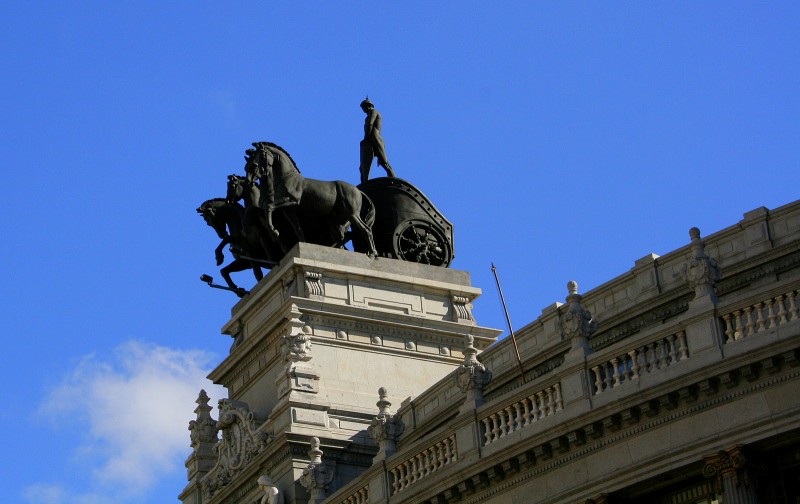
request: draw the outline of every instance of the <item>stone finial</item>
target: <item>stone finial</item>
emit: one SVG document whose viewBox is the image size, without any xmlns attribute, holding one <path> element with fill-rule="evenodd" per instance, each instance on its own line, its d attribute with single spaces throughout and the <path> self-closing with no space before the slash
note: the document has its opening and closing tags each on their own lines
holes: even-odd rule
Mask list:
<svg viewBox="0 0 800 504">
<path fill-rule="evenodd" d="M 321 444 L 319 438 L 313 436 L 310 441 L 311 448 L 308 453 L 310 461 L 309 465 L 304 469 L 299 481 L 310 494 L 309 500 L 309 504 L 318 504 L 324 501 L 327 497 L 327 489 L 334 477 L 334 467 L 331 465 L 322 461 L 323 452 L 320 448 Z"/>
<path fill-rule="evenodd" d="M 321 445 L 319 438 L 313 436 L 310 441 L 310 445 L 311 447 L 308 453 L 310 459 L 310 463 L 317 465 L 321 463 L 321 458 L 324 452 L 320 449 Z"/>
<path fill-rule="evenodd" d="M 390 414 L 391 403 L 388 399 L 388 390 L 384 387 L 380 387 L 378 391 L 379 396 L 379 400 L 376 404 L 379 409 L 379 414 Z"/>
<path fill-rule="evenodd" d="M 473 409 L 484 404 L 483 391 L 485 387 L 490 381 L 492 377 L 492 373 L 483 364 L 478 361 L 477 356 L 478 351 L 474 346 L 474 337 L 471 335 L 465 335 L 465 347 L 462 352 L 464 356 L 464 360 L 457 370 L 455 375 L 456 383 L 459 388 L 466 396 L 463 408 L 468 409 Z"/>
<path fill-rule="evenodd" d="M 213 468 L 215 459 L 214 448 L 218 441 L 217 435 L 218 431 L 216 426 L 217 422 L 210 415 L 212 407 L 207 404 L 210 400 L 205 390 L 201 390 L 196 401 L 198 405 L 195 409 L 196 419 L 189 422 L 190 439 L 193 452 L 187 461 L 188 477 L 190 481 L 196 476 L 201 477 L 207 473 Z"/>
<path fill-rule="evenodd" d="M 706 255 L 703 241 L 700 234 L 700 230 L 696 227 L 692 227 L 689 232 L 691 240 L 691 256 L 684 266 L 683 271 L 683 275 L 690 287 L 694 289 L 695 293 L 695 300 L 707 298 L 716 303 L 717 299 L 714 290 L 715 284 L 720 278 L 720 270 L 716 261 Z"/>
<path fill-rule="evenodd" d="M 565 339 L 570 339 L 572 344 L 570 353 L 576 352 L 580 352 L 585 355 L 591 352 L 590 348 L 588 344 L 588 340 L 597 328 L 597 323 L 590 311 L 585 309 L 582 303 L 582 297 L 578 292 L 578 285 L 576 281 L 572 280 L 567 283 L 568 294 L 566 298 L 567 306 L 561 317 L 562 335 Z"/>
<path fill-rule="evenodd" d="M 396 452 L 396 443 L 404 430 L 404 425 L 400 417 L 392 415 L 390 410 L 391 404 L 388 400 L 388 391 L 384 386 L 378 389 L 379 396 L 379 400 L 376 404 L 379 409 L 379 413 L 373 419 L 367 431 L 371 438 L 375 440 L 379 446 L 379 451 L 373 461 L 382 460 Z"/>
</svg>

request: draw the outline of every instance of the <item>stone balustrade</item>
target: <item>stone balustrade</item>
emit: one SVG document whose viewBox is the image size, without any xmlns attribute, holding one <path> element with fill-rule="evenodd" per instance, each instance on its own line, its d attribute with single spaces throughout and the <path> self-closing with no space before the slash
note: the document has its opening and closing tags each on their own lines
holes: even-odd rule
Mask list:
<svg viewBox="0 0 800 504">
<path fill-rule="evenodd" d="M 363 486 L 352 494 L 340 501 L 339 500 L 339 504 L 369 504 L 369 495 L 368 486 Z"/>
<path fill-rule="evenodd" d="M 633 348 L 591 367 L 594 383 L 594 396 L 606 391 L 621 386 L 629 382 L 638 380 L 642 375 L 653 373 L 690 358 L 684 330 Z"/>
<path fill-rule="evenodd" d="M 484 433 L 484 445 L 488 445 L 518 430 L 523 429 L 544 418 L 554 415 L 563 409 L 563 402 L 560 383 L 556 383 L 537 392 L 505 406 L 480 420 Z"/>
<path fill-rule="evenodd" d="M 403 491 L 413 484 L 446 466 L 456 461 L 458 457 L 455 436 L 454 434 L 423 450 L 416 455 L 399 464 L 390 470 L 393 494 Z"/>
<path fill-rule="evenodd" d="M 796 298 L 800 290 L 792 289 L 787 292 L 732 311 L 722 316 L 726 344 L 746 338 L 795 321 L 800 317 L 797 305 Z"/>
</svg>

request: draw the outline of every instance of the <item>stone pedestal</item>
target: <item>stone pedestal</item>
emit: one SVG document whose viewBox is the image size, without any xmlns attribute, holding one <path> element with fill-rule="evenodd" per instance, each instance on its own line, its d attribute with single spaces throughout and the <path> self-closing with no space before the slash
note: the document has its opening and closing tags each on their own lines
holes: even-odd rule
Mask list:
<svg viewBox="0 0 800 504">
<path fill-rule="evenodd" d="M 253 457 L 252 463 L 268 469 L 287 504 L 297 500 L 296 493 L 304 494 L 299 482 L 305 477 L 307 494 L 318 502 L 324 493 L 310 482 L 329 474 L 320 467 L 310 470 L 306 447 L 314 437 L 325 447 L 327 467 L 336 467 L 336 479 L 325 483 L 327 491 L 334 491 L 371 465 L 380 444 L 368 437 L 367 430 L 375 417 L 375 391 L 384 386 L 392 393 L 381 400 L 399 403 L 422 392 L 462 364 L 462 352 L 468 339 L 477 353 L 496 340 L 500 331 L 477 326 L 471 312 L 471 303 L 481 292 L 471 286 L 467 272 L 382 258 L 377 260 L 352 252 L 300 243 L 246 296 L 234 306 L 230 320 L 222 331 L 235 339 L 230 354 L 208 377 L 227 388 L 230 400 L 245 405 L 269 443 Z M 205 480 L 215 478 L 214 501 L 235 491 L 247 469 L 221 478 L 212 470 Z M 390 445 L 383 447 L 384 456 L 392 452 Z"/>
</svg>

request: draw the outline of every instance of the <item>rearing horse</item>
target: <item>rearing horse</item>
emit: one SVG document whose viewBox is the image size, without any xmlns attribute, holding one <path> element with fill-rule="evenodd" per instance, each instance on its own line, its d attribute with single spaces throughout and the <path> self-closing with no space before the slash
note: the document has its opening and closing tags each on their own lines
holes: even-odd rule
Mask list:
<svg viewBox="0 0 800 504">
<path fill-rule="evenodd" d="M 370 249 L 365 252 L 371 257 L 376 257 L 377 253 L 371 228 L 375 217 L 375 210 L 371 200 L 354 185 L 341 181 L 328 182 L 303 177 L 289 154 L 278 145 L 268 142 L 253 143 L 254 149 L 248 151 L 246 167 L 247 180 L 251 182 L 258 180 L 261 193 L 260 207 L 266 211 L 266 224 L 271 235 L 277 240 L 280 234 L 273 224 L 273 212 L 277 210 L 289 222 L 297 240 L 342 247 L 349 238 L 346 231 L 349 226 L 358 231 Z M 284 240 L 279 240 L 285 250 L 288 246 Z M 306 236 L 307 231 L 312 236 Z"/>
<path fill-rule="evenodd" d="M 229 274 L 251 268 L 257 281 L 264 277 L 261 268 L 261 264 L 268 264 L 272 259 L 265 255 L 259 243 L 255 242 L 253 234 L 245 234 L 243 225 L 244 221 L 245 210 L 240 204 L 221 198 L 215 198 L 206 201 L 197 209 L 197 213 L 201 215 L 209 226 L 213 228 L 221 240 L 215 251 L 216 262 L 218 266 L 224 262 L 223 247 L 229 243 L 234 260 L 219 271 L 228 285 L 240 298 L 247 292 L 235 285 Z"/>
</svg>

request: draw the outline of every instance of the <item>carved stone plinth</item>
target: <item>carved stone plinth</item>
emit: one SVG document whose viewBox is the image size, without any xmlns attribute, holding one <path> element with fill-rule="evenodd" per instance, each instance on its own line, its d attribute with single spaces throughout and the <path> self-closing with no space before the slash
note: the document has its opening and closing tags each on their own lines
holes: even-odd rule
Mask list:
<svg viewBox="0 0 800 504">
<path fill-rule="evenodd" d="M 388 400 L 388 390 L 382 386 L 379 390 L 379 400 L 377 403 L 379 410 L 378 416 L 374 417 L 370 425 L 367 430 L 370 437 L 378 443 L 379 447 L 379 452 L 373 460 L 377 462 L 395 453 L 396 449 L 396 444 L 405 427 L 401 419 L 393 415 L 390 410 L 391 404 Z"/>
<path fill-rule="evenodd" d="M 327 490 L 335 475 L 335 466 L 330 463 L 322 461 L 323 452 L 320 448 L 320 442 L 319 438 L 313 437 L 311 440 L 311 448 L 309 452 L 310 464 L 304 469 L 299 483 L 309 492 L 309 504 L 318 504 L 323 502 L 327 497 Z"/>
<path fill-rule="evenodd" d="M 464 362 L 458 367 L 455 377 L 458 388 L 466 395 L 461 411 L 473 410 L 485 403 L 483 395 L 483 391 L 485 387 L 491 380 L 493 373 L 477 360 L 478 351 L 474 346 L 474 338 L 470 335 L 465 336 Z"/>
</svg>

